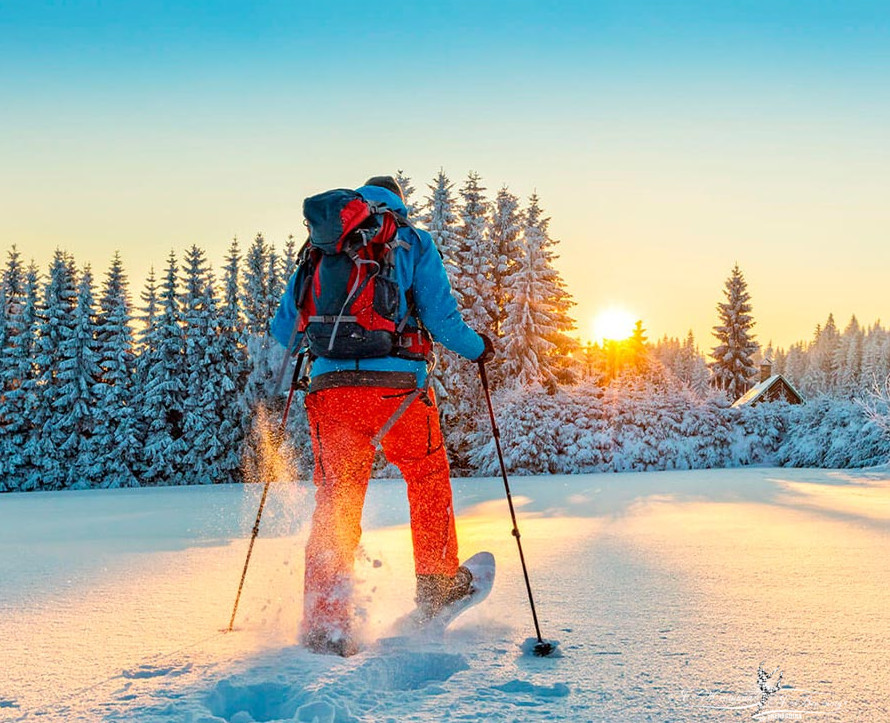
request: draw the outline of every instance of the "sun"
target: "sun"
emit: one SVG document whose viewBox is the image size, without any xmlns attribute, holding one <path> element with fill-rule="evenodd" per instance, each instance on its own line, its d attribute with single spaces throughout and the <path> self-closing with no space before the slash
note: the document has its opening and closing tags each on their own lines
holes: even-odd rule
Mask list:
<svg viewBox="0 0 890 723">
<path fill-rule="evenodd" d="M 592 320 L 590 326 L 593 340 L 599 343 L 607 340 L 614 341 L 619 341 L 627 339 L 633 334 L 635 322 L 634 315 L 621 307 L 609 307 L 598 314 Z"/>
</svg>

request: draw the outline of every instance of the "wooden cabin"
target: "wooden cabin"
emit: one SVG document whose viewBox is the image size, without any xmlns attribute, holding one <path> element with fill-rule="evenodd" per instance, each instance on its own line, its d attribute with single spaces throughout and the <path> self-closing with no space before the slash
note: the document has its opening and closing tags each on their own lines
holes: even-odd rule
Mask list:
<svg viewBox="0 0 890 723">
<path fill-rule="evenodd" d="M 780 374 L 773 374 L 771 360 L 765 359 L 762 363 L 760 369 L 760 382 L 753 387 L 741 397 L 733 403 L 732 407 L 755 406 L 762 402 L 785 401 L 791 404 L 800 404 L 804 401 L 802 395 L 794 388 L 792 384 Z"/>
</svg>

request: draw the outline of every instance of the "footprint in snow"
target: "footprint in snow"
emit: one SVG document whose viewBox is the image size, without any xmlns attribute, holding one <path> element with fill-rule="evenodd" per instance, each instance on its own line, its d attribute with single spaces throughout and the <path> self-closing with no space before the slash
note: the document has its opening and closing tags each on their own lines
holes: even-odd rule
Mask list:
<svg viewBox="0 0 890 723">
<path fill-rule="evenodd" d="M 555 683 L 551 686 L 543 686 L 535 685 L 527 681 L 523 681 L 516 679 L 500 685 L 491 686 L 492 688 L 506 693 L 515 694 L 526 694 L 538 697 L 546 697 L 551 698 L 568 696 L 570 692 L 569 686 L 562 683 Z"/>
<path fill-rule="evenodd" d="M 122 671 L 122 677 L 129 679 L 146 679 L 166 676 L 175 677 L 185 674 L 191 670 L 191 664 L 179 667 L 173 666 L 163 667 L 159 667 L 148 665 L 142 665 L 137 668 Z"/>
<path fill-rule="evenodd" d="M 372 690 L 404 691 L 421 689 L 431 684 L 444 682 L 456 673 L 469 669 L 469 665 L 463 655 L 444 653 L 417 652 L 404 652 L 370 659 L 355 671 L 356 677 L 362 680 L 367 687 Z"/>
</svg>

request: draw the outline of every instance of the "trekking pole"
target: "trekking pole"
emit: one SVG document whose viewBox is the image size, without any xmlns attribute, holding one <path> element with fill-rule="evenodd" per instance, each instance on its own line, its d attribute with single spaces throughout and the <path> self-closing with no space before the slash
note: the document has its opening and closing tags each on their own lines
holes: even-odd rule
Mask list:
<svg viewBox="0 0 890 723">
<path fill-rule="evenodd" d="M 224 632 L 232 632 L 237 611 L 245 580 L 254 544 L 259 532 L 261 519 L 272 479 L 268 474 L 264 485 L 251 537 L 228 628 Z M 282 437 L 286 429 L 286 425 L 294 394 L 297 389 L 301 388 L 305 380 L 300 375 L 306 352 L 299 353 L 296 363 L 289 392 L 279 428 Z"/>
<path fill-rule="evenodd" d="M 488 408 L 497 454 L 513 526 L 512 533 L 516 540 L 527 592 L 533 618 L 537 641 L 532 652 L 537 656 L 542 657 L 550 655 L 556 648 L 554 644 L 543 640 L 540 629 L 527 568 L 521 543 L 521 539 L 511 493 L 504 459 L 500 442 L 500 433 L 495 418 L 490 394 L 485 362 L 479 361 L 478 363 L 481 381 Z"/>
</svg>

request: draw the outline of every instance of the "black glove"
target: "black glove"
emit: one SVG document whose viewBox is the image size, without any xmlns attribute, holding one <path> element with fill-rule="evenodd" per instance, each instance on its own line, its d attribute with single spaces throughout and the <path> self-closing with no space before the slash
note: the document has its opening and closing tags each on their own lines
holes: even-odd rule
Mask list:
<svg viewBox="0 0 890 723">
<path fill-rule="evenodd" d="M 495 357 L 495 350 L 491 340 L 486 334 L 479 334 L 484 343 L 484 349 L 482 353 L 475 361 L 482 364 L 486 364 Z"/>
</svg>

